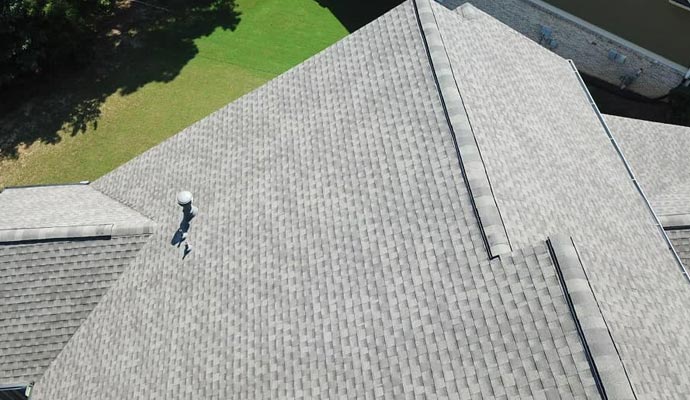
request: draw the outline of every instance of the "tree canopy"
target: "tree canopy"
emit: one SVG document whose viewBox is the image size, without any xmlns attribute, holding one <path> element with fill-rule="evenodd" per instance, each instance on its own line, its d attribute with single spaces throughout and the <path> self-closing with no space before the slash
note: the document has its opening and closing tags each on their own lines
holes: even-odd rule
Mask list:
<svg viewBox="0 0 690 400">
<path fill-rule="evenodd" d="M 0 3 L 0 88 L 7 86 L 17 80 L 41 74 L 67 62 L 71 64 L 85 62 L 90 56 L 89 50 L 95 37 L 95 33 L 102 20 L 112 14 L 116 5 L 114 0 L 5 0 Z"/>
</svg>

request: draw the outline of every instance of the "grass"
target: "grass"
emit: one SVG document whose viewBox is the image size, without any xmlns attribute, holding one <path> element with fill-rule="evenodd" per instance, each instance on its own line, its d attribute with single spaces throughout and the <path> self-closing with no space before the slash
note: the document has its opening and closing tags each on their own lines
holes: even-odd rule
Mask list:
<svg viewBox="0 0 690 400">
<path fill-rule="evenodd" d="M 231 29 L 210 26 L 202 35 L 181 38 L 161 35 L 158 42 L 126 57 L 122 65 L 103 77 L 89 70 L 48 85 L 42 93 L 32 96 L 30 100 L 0 117 L 0 128 L 6 131 L 0 135 L 17 139 L 10 156 L 6 150 L 0 163 L 0 186 L 71 182 L 96 179 L 219 108 L 294 66 L 347 35 L 348 30 L 329 9 L 312 0 L 238 0 L 239 22 Z"/>
</svg>

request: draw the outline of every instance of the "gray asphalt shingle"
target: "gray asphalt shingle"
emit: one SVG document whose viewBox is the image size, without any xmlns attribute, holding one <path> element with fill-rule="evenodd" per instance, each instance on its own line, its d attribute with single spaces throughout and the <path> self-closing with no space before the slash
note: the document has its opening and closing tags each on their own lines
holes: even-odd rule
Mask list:
<svg viewBox="0 0 690 400">
<path fill-rule="evenodd" d="M 685 305 L 690 289 L 655 223 L 654 217 L 637 191 L 569 63 L 475 8 L 459 22 L 454 16 L 464 16 L 462 12 L 436 14 L 457 81 L 512 245 L 523 246 L 556 233 L 566 233 L 575 239 L 593 288 L 638 398 L 684 398 L 690 393 L 690 383 L 685 378 L 690 368 L 690 309 Z"/>
<path fill-rule="evenodd" d="M 0 243 L 34 240 L 39 240 L 128 235 L 150 233 L 153 228 L 150 220 L 126 206 L 104 195 L 86 184 L 61 185 L 7 188 L 0 193 L 0 201 L 7 212 L 0 221 Z"/>
<path fill-rule="evenodd" d="M 657 214 L 662 216 L 680 214 L 690 214 L 690 158 L 688 154 L 690 147 L 690 127 L 672 125 L 615 116 L 607 115 L 606 120 L 619 143 Z"/>
<path fill-rule="evenodd" d="M 93 183 L 83 207 L 94 207 L 94 198 L 105 198 L 106 209 L 89 214 L 65 214 L 59 217 L 97 225 L 104 210 L 124 206 L 127 221 L 151 218 L 149 240 L 129 235 L 97 243 L 93 253 L 76 245 L 63 256 L 77 261 L 74 270 L 38 266 L 42 274 L 59 271 L 49 285 L 33 285 L 30 275 L 40 259 L 61 263 L 32 249 L 23 256 L 20 245 L 7 246 L 10 262 L 26 263 L 7 275 L 14 286 L 42 300 L 67 288 L 98 290 L 101 279 L 111 286 L 92 310 L 66 301 L 61 309 L 86 319 L 50 330 L 71 339 L 36 384 L 34 399 L 408 398 L 599 399 L 598 380 L 613 397 L 645 399 L 685 398 L 690 392 L 685 372 L 690 368 L 690 311 L 683 305 L 689 291 L 645 206 L 567 61 L 561 59 L 469 5 L 454 13 L 428 0 L 409 1 L 307 61 L 197 123 Z M 189 232 L 194 251 L 185 258 L 169 242 L 182 217 L 174 196 L 182 189 L 193 192 L 199 211 Z M 560 233 L 574 237 L 574 245 L 548 247 L 546 239 Z M 40 311 L 32 321 L 50 325 L 64 319 Z M 7 325 L 1 333 L 22 337 L 23 322 Z M 8 229 L 37 223 L 17 217 Z M 133 256 L 127 267 L 107 263 Z M 48 340 L 39 351 L 60 351 Z M 41 333 L 30 333 L 25 340 L 42 340 Z M 82 280 L 81 268 L 94 278 Z"/>
<path fill-rule="evenodd" d="M 690 229 L 675 229 L 673 230 L 667 230 L 667 234 L 671 240 L 676 251 L 686 267 L 686 268 L 690 268 Z"/>
<path fill-rule="evenodd" d="M 28 383 L 40 377 L 109 288 L 140 250 L 154 226 L 148 218 L 84 184 L 8 188 L 0 193 L 0 202 L 6 211 L 0 223 L 0 383 Z"/>
<path fill-rule="evenodd" d="M 25 244 L 0 245 L 0 361 L 0 383 L 28 383 L 38 379 L 48 367 L 108 289 L 117 279 L 144 244 L 148 235 L 133 235 L 101 240 L 59 241 Z"/>
<path fill-rule="evenodd" d="M 36 400 L 82 397 L 117 398 L 303 398 L 324 397 L 371 398 L 455 397 L 516 398 L 588 398 L 598 393 L 544 241 L 489 262 L 411 4 L 407 3 L 265 86 L 226 107 L 94 183 L 99 190 L 151 217 L 162 227 L 80 329 L 36 387 Z M 189 235 L 196 248 L 185 260 L 167 243 L 180 218 L 174 195 L 181 188 L 193 191 L 200 212 Z M 178 175 L 160 167 L 175 162 Z"/>
</svg>

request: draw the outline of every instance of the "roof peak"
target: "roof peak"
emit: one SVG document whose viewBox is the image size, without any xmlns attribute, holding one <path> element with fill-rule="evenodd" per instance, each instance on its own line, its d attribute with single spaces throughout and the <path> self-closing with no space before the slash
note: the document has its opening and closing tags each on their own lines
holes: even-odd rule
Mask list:
<svg viewBox="0 0 690 400">
<path fill-rule="evenodd" d="M 86 181 L 77 184 L 55 185 L 45 185 L 9 188 L 0 193 L 0 200 L 9 211 L 0 225 L 0 243 L 32 242 L 119 236 L 145 234 L 152 233 L 154 225 L 152 221 L 137 212 L 91 187 Z"/>
</svg>

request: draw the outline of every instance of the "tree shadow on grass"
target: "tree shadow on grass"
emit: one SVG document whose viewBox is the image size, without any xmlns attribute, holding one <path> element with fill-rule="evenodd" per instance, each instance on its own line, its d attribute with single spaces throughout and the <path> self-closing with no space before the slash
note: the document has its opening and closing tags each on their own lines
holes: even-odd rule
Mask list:
<svg viewBox="0 0 690 400">
<path fill-rule="evenodd" d="M 93 61 L 86 67 L 77 71 L 63 71 L 0 95 L 0 159 L 16 158 L 22 145 L 29 146 L 35 142 L 56 143 L 60 141 L 60 134 L 63 129 L 74 135 L 84 132 L 90 127 L 97 128 L 102 105 L 108 96 L 118 92 L 124 95 L 133 93 L 150 82 L 168 82 L 174 79 L 185 65 L 199 53 L 193 40 L 210 34 L 217 28 L 234 30 L 240 20 L 240 14 L 235 8 L 234 0 L 204 0 L 170 1 L 174 6 L 160 7 L 153 0 L 145 2 L 133 1 L 119 11 L 93 51 Z"/>
<path fill-rule="evenodd" d="M 314 0 L 323 7 L 328 8 L 331 12 L 349 32 L 353 32 L 372 21 L 403 2 L 405 0 Z"/>
</svg>

